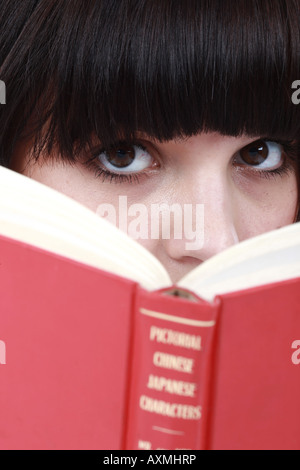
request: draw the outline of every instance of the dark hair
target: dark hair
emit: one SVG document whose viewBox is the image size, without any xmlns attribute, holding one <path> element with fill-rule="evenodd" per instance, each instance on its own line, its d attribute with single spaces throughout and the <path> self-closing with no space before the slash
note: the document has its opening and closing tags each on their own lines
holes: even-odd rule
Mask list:
<svg viewBox="0 0 300 470">
<path fill-rule="evenodd" d="M 217 131 L 222 134 L 235 136 L 245 134 L 280 139 L 299 140 L 300 107 L 292 103 L 292 83 L 300 77 L 300 0 L 146 0 L 21 0 L 0 0 L 0 79 L 6 83 L 7 92 L 6 105 L 0 107 L 0 163 L 7 165 L 17 142 L 26 137 L 35 136 L 36 149 L 50 151 L 56 145 L 62 157 L 73 158 L 77 149 L 85 148 L 92 135 L 97 135 L 105 148 L 122 138 L 131 138 L 139 130 L 160 140 L 193 135 L 201 131 Z"/>
</svg>

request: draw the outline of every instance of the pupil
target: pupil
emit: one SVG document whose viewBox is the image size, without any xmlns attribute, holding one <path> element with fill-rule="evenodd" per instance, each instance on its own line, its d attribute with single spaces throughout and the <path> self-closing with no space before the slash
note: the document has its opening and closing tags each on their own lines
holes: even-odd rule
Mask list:
<svg viewBox="0 0 300 470">
<path fill-rule="evenodd" d="M 128 166 L 133 162 L 135 158 L 135 154 L 134 149 L 132 146 L 122 146 L 124 147 L 113 148 L 109 151 L 107 153 L 107 158 L 109 162 L 113 165 L 118 168 L 124 168 Z"/>
<path fill-rule="evenodd" d="M 241 156 L 242 158 L 247 164 L 252 165 L 259 165 L 265 161 L 267 159 L 268 155 L 268 148 L 266 144 L 261 142 L 257 142 L 259 143 L 253 144 L 253 143 L 241 150 Z"/>
</svg>

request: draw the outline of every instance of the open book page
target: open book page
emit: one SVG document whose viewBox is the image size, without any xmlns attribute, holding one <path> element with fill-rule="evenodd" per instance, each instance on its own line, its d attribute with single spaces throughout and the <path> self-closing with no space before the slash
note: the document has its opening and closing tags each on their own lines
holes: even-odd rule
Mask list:
<svg viewBox="0 0 300 470">
<path fill-rule="evenodd" d="M 216 294 L 222 294 L 286 280 L 300 276 L 300 222 L 253 238 L 240 243 L 215 256 L 190 272 L 177 284 L 181 287 L 190 289 L 207 300 L 213 300 Z"/>
<path fill-rule="evenodd" d="M 0 234 L 38 247 L 112 273 L 132 279 L 148 290 L 153 290 L 171 286 L 171 280 L 162 264 L 147 250 L 116 227 L 72 199 L 48 187 L 10 170 L 0 167 Z M 226 250 L 200 265 L 187 275 L 178 283 L 179 287 L 190 290 L 207 300 L 212 300 L 215 295 L 296 277 L 300 276 L 300 222 L 245 241 Z"/>
<path fill-rule="evenodd" d="M 153 290 L 171 285 L 171 281 L 166 271 L 159 261 L 147 250 L 116 227 L 72 199 L 40 183 L 0 166 L 0 234 L 38 247 L 100 269 L 106 270 L 115 274 L 126 277 L 137 282 L 148 290 Z"/>
</svg>

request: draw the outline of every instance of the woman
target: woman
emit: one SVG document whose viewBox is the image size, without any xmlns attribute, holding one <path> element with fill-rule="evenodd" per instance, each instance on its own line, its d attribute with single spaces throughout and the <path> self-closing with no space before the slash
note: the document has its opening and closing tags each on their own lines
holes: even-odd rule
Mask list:
<svg viewBox="0 0 300 470">
<path fill-rule="evenodd" d="M 69 195 L 94 211 L 105 201 L 117 205 L 119 196 L 126 196 L 129 204 L 139 202 L 148 208 L 154 203 L 204 205 L 204 245 L 196 250 L 188 250 L 184 239 L 146 239 L 141 241 L 165 266 L 175 282 L 198 264 L 231 245 L 258 234 L 295 222 L 298 216 L 298 196 L 300 107 L 292 102 L 292 83 L 300 77 L 300 0 L 259 0 L 234 2 L 230 0 L 69 0 L 25 0 L 21 2 L 1 0 L 0 77 L 7 86 L 6 106 L 1 106 L 0 163 Z"/>
</svg>

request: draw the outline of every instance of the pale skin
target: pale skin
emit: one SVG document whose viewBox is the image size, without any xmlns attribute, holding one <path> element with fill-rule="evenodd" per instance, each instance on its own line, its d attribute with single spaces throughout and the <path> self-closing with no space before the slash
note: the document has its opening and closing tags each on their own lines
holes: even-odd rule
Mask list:
<svg viewBox="0 0 300 470">
<path fill-rule="evenodd" d="M 37 163 L 30 159 L 30 146 L 19 145 L 12 162 L 12 168 L 73 198 L 96 213 L 99 204 L 106 203 L 118 205 L 119 195 L 127 195 L 128 204 L 140 203 L 148 207 L 154 203 L 204 204 L 205 224 L 203 248 L 196 250 L 187 250 L 184 236 L 181 240 L 169 239 L 141 240 L 139 241 L 159 259 L 168 271 L 174 283 L 184 275 L 201 263 L 232 245 L 254 236 L 292 223 L 296 220 L 298 209 L 298 197 L 297 180 L 295 164 L 287 157 L 288 153 L 280 144 L 259 142 L 245 149 L 250 144 L 259 140 L 261 136 L 228 137 L 217 133 L 199 134 L 185 139 L 159 142 L 140 134 L 134 147 L 122 144 L 120 154 L 114 150 L 104 153 L 99 150 L 100 157 L 93 160 L 93 167 L 84 163 L 91 157 L 84 155 L 74 164 L 60 161 L 57 154 L 52 159 L 40 157 Z M 103 176 L 103 171 L 112 171 L 116 176 L 114 180 Z M 262 152 L 264 156 L 262 163 L 252 164 Z M 102 174 L 97 176 L 97 168 Z M 248 162 L 243 159 L 246 155 Z"/>
</svg>

